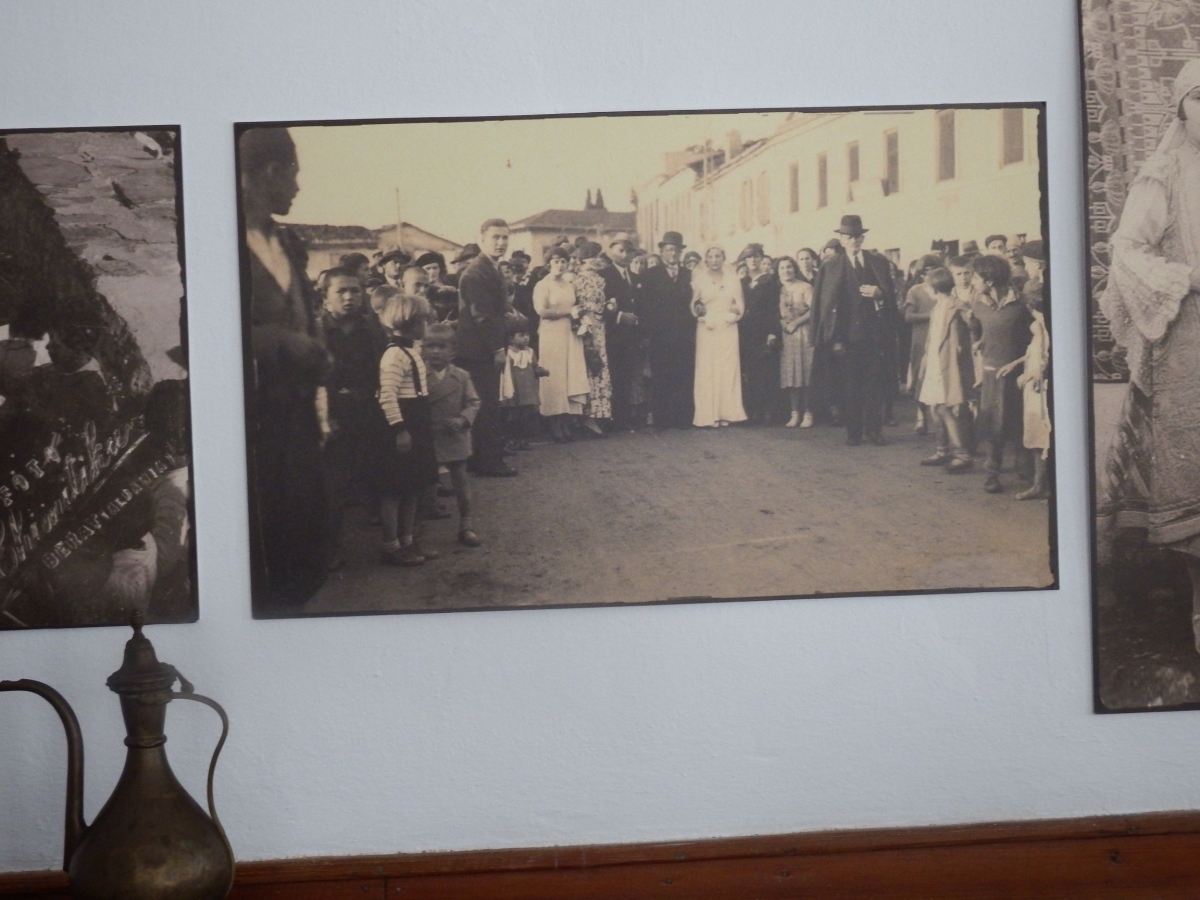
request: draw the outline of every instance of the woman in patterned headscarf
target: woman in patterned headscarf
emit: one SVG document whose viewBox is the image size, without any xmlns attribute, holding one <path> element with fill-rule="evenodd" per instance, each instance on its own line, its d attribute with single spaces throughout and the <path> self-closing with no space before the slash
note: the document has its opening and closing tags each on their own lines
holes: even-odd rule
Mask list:
<svg viewBox="0 0 1200 900">
<path fill-rule="evenodd" d="M 1102 564 L 1111 560 L 1114 539 L 1121 533 L 1133 532 L 1151 545 L 1181 552 L 1186 562 L 1193 589 L 1193 633 L 1200 652 L 1200 377 L 1200 185 L 1200 59 L 1187 62 L 1174 83 L 1173 104 L 1177 114 L 1155 152 L 1146 160 L 1130 188 L 1118 230 L 1114 233 L 1108 287 L 1099 302 L 1118 343 L 1127 349 L 1131 379 L 1121 418 L 1098 481 L 1097 526 L 1099 557 Z"/>
</svg>

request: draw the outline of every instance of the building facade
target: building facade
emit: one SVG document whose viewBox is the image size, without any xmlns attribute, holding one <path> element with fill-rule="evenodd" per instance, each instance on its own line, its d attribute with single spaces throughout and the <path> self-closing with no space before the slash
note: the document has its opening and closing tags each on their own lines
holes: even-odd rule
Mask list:
<svg viewBox="0 0 1200 900">
<path fill-rule="evenodd" d="M 402 241 L 397 241 L 397 228 L 395 224 L 376 229 L 352 225 L 330 225 L 288 224 L 289 228 L 303 240 L 308 254 L 307 274 L 314 279 L 323 271 L 336 266 L 343 255 L 355 252 L 361 253 L 374 261 L 383 252 L 398 246 L 415 257 L 427 251 L 441 252 L 447 258 L 447 262 L 461 251 L 461 245 L 405 222 L 401 236 Z"/>
<path fill-rule="evenodd" d="M 509 253 L 521 250 L 529 254 L 535 265 L 542 264 L 544 249 L 552 244 L 556 236 L 565 235 L 573 241 L 580 236 L 606 245 L 608 239 L 619 233 L 626 233 L 634 238 L 637 223 L 633 212 L 615 212 L 600 208 L 578 210 L 550 209 L 511 223 Z"/>
<path fill-rule="evenodd" d="M 719 150 L 693 148 L 682 167 L 679 153 L 668 154 L 665 172 L 638 190 L 637 228 L 644 246 L 653 246 L 668 229 L 681 232 L 690 247 L 721 244 L 731 258 L 749 242 L 762 243 L 770 255 L 794 254 L 801 246 L 820 248 L 833 234 L 844 214 L 859 214 L 869 230 L 866 246 L 886 253 L 901 266 L 929 251 L 935 241 L 950 242 L 950 248 L 997 233 L 1042 237 L 1038 108 L 892 110 L 830 113 L 793 113 L 771 136 L 747 144 L 733 131 Z"/>
</svg>

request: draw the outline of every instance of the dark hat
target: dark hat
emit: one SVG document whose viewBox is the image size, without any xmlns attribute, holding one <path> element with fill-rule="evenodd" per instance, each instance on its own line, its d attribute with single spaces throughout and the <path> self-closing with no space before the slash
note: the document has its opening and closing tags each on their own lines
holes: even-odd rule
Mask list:
<svg viewBox="0 0 1200 900">
<path fill-rule="evenodd" d="M 666 231 L 658 245 L 660 248 L 666 245 L 674 245 L 682 250 L 686 247 L 681 234 L 675 231 Z"/>
<path fill-rule="evenodd" d="M 516 250 L 509 256 L 513 260 L 522 259 L 527 263 L 532 261 L 532 258 L 529 254 L 522 250 Z"/>
<path fill-rule="evenodd" d="M 571 239 L 568 236 L 560 234 L 561 235 L 556 236 L 552 243 L 555 246 L 559 246 L 571 243 Z"/>
<path fill-rule="evenodd" d="M 581 260 L 585 260 L 597 257 L 601 254 L 602 250 L 600 243 L 589 241 L 584 241 L 577 249 L 575 255 Z"/>
<path fill-rule="evenodd" d="M 861 216 L 853 214 L 842 215 L 839 227 L 834 232 L 850 236 L 861 236 L 870 230 L 863 227 Z"/>
<path fill-rule="evenodd" d="M 1023 257 L 1043 262 L 1045 261 L 1045 253 L 1044 242 L 1040 239 L 1035 239 L 1026 242 L 1022 245 L 1021 252 Z"/>
<path fill-rule="evenodd" d="M 922 257 L 918 267 L 919 271 L 923 272 L 942 267 L 943 263 L 941 257 L 933 254 L 929 254 Z"/>
<path fill-rule="evenodd" d="M 626 244 L 631 248 L 635 247 L 633 240 L 623 231 L 612 236 L 609 240 L 607 246 L 612 247 L 618 244 Z"/>
<path fill-rule="evenodd" d="M 843 249 L 839 239 L 829 239 L 822 248 L 822 250 L 839 250 Z"/>
<path fill-rule="evenodd" d="M 968 240 L 963 245 L 961 251 L 963 255 L 979 254 L 980 250 L 977 241 L 973 240 Z"/>
<path fill-rule="evenodd" d="M 456 264 L 466 262 L 480 255 L 481 251 L 479 244 L 471 243 L 464 245 L 458 256 L 450 262 Z"/>
<path fill-rule="evenodd" d="M 402 265 L 408 265 L 412 260 L 412 256 L 408 253 L 398 247 L 393 247 L 384 251 L 378 262 L 381 266 L 394 259 L 398 259 Z"/>
<path fill-rule="evenodd" d="M 747 259 L 754 257 L 760 257 L 765 255 L 764 249 L 762 243 L 750 243 L 743 249 L 735 261 L 735 265 L 741 263 Z"/>
<path fill-rule="evenodd" d="M 423 268 L 428 265 L 436 264 L 444 271 L 446 267 L 446 262 L 444 256 L 440 253 L 434 251 L 430 251 L 423 254 L 416 259 L 414 264 L 419 267 Z"/>
</svg>

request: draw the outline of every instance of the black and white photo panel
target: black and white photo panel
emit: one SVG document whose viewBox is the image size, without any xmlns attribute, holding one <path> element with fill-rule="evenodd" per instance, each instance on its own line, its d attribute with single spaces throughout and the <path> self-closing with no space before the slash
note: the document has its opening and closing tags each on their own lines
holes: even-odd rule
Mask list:
<svg viewBox="0 0 1200 900">
<path fill-rule="evenodd" d="M 125 625 L 135 613 L 152 623 L 188 622 L 197 619 L 179 137 L 178 126 L 0 131 L 0 629 Z"/>
<path fill-rule="evenodd" d="M 495 119 L 250 123 L 236 125 L 254 615 L 278 617 L 1051 588 L 1057 586 L 1043 104 L 572 115 Z"/>
<path fill-rule="evenodd" d="M 1200 384 L 1195 376 L 1200 363 L 1200 85 L 1200 10 L 1193 4 L 1165 4 L 1134 0 L 1081 0 L 1087 190 L 1091 419 L 1094 501 L 1093 540 L 1093 633 L 1096 711 L 1113 712 L 1200 708 Z"/>
</svg>

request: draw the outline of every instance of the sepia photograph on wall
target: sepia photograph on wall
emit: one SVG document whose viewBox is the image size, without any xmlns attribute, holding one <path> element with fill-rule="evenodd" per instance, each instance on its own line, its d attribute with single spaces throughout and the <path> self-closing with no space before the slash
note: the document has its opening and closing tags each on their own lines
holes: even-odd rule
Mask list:
<svg viewBox="0 0 1200 900">
<path fill-rule="evenodd" d="M 903 108 L 604 114 L 506 118 L 240 123 L 236 127 L 253 609 L 259 618 L 1051 588 L 1057 587 L 1043 104 Z"/>
<path fill-rule="evenodd" d="M 1195 378 L 1200 361 L 1200 86 L 1200 11 L 1192 4 L 1126 0 L 1081 0 L 1090 316 L 1090 375 L 1094 508 L 1093 531 L 1093 639 L 1095 706 L 1098 713 L 1200 708 L 1200 385 Z"/>
<path fill-rule="evenodd" d="M 125 625 L 136 612 L 150 623 L 191 622 L 197 619 L 179 137 L 177 125 L 0 132 L 0 629 Z"/>
</svg>

